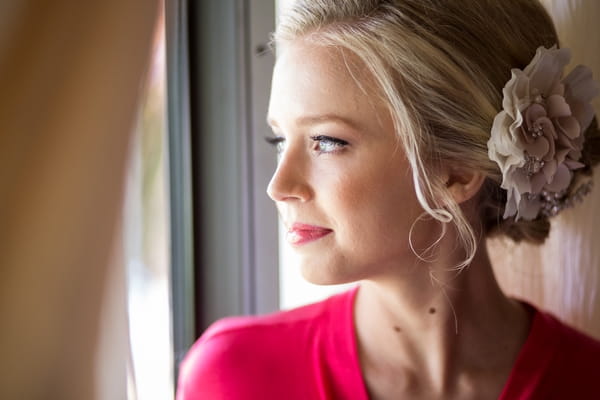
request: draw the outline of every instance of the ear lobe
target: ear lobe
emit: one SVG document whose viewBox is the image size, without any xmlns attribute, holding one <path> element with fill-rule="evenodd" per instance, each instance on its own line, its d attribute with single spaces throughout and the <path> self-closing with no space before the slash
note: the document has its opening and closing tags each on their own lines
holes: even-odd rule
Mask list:
<svg viewBox="0 0 600 400">
<path fill-rule="evenodd" d="M 453 169 L 455 168 L 449 170 L 446 182 L 446 186 L 448 191 L 452 196 L 456 203 L 460 204 L 470 199 L 477 194 L 484 182 L 485 176 L 477 171 L 466 169 Z"/>
</svg>

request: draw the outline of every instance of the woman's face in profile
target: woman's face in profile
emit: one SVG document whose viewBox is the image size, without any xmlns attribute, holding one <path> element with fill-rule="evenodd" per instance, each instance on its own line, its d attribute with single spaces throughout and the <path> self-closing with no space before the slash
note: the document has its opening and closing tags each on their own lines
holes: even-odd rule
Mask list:
<svg viewBox="0 0 600 400">
<path fill-rule="evenodd" d="M 395 133 L 390 115 L 377 93 L 373 78 L 359 59 L 347 50 L 311 44 L 303 40 L 297 40 L 281 48 L 274 72 L 268 118 L 278 144 L 279 162 L 268 188 L 268 194 L 275 201 L 282 220 L 288 232 L 287 241 L 293 248 L 306 279 L 316 284 L 335 284 L 384 275 L 398 268 L 398 264 L 412 266 L 415 258 L 408 244 L 409 230 L 422 211 L 415 195 L 408 163 Z M 419 244 L 419 229 L 413 233 L 413 243 Z"/>
</svg>

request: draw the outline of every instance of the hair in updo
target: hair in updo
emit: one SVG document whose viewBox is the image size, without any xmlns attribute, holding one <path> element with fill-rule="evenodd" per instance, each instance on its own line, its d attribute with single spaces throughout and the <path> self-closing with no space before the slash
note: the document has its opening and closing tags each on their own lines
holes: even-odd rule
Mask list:
<svg viewBox="0 0 600 400">
<path fill-rule="evenodd" d="M 351 51 L 363 61 L 375 78 L 389 107 L 395 126 L 411 168 L 417 196 L 426 213 L 441 221 L 454 223 L 467 255 L 466 259 L 459 267 L 468 265 L 474 256 L 478 242 L 475 231 L 434 171 L 440 162 L 480 171 L 487 176 L 480 195 L 482 233 L 486 236 L 504 234 L 517 241 L 524 240 L 540 244 L 548 236 L 550 225 L 546 217 L 527 221 L 502 218 L 506 201 L 506 191 L 500 188 L 502 177 L 498 165 L 489 159 L 487 146 L 494 117 L 502 108 L 502 89 L 510 78 L 512 68 L 523 68 L 531 62 L 539 46 L 550 47 L 558 44 L 558 37 L 550 17 L 537 0 L 296 0 L 281 18 L 274 36 L 275 46 L 301 38 L 327 46 L 337 46 Z M 585 161 L 589 166 L 598 160 L 598 130 L 595 120 L 586 132 Z M 574 174 L 590 173 L 589 167 Z"/>
</svg>

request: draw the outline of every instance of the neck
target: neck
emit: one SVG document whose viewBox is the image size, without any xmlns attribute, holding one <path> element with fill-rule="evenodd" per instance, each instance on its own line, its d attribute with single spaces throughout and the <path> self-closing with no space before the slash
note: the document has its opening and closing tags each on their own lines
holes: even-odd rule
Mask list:
<svg viewBox="0 0 600 400">
<path fill-rule="evenodd" d="M 461 383 L 469 371 L 493 370 L 500 371 L 508 377 L 508 373 L 528 332 L 528 317 L 525 311 L 519 304 L 505 296 L 495 280 L 485 246 L 481 246 L 472 263 L 460 273 L 445 270 L 441 263 L 416 265 L 409 275 L 398 276 L 392 274 L 363 282 L 356 297 L 355 316 L 362 368 L 393 370 L 406 378 L 405 384 L 410 385 L 421 383 L 441 393 L 450 391 Z"/>
</svg>

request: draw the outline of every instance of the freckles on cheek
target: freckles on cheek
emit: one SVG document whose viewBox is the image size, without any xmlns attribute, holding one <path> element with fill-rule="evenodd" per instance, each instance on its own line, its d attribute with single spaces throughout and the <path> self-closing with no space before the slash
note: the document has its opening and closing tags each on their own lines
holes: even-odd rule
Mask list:
<svg viewBox="0 0 600 400">
<path fill-rule="evenodd" d="M 360 182 L 360 178 L 348 174 L 335 177 L 335 190 L 340 201 L 346 204 L 354 204 L 360 201 L 363 195 L 362 191 L 364 190 L 363 186 Z"/>
<path fill-rule="evenodd" d="M 397 233 L 398 229 L 402 230 L 406 225 L 410 225 L 418 216 L 422 210 L 418 203 L 412 182 L 411 177 L 406 175 L 404 170 L 395 169 L 387 164 L 385 168 L 380 166 L 364 179 L 360 188 L 356 189 L 356 196 L 353 200 L 356 205 L 368 210 L 370 217 L 370 226 L 374 225 L 384 232 Z"/>
</svg>

